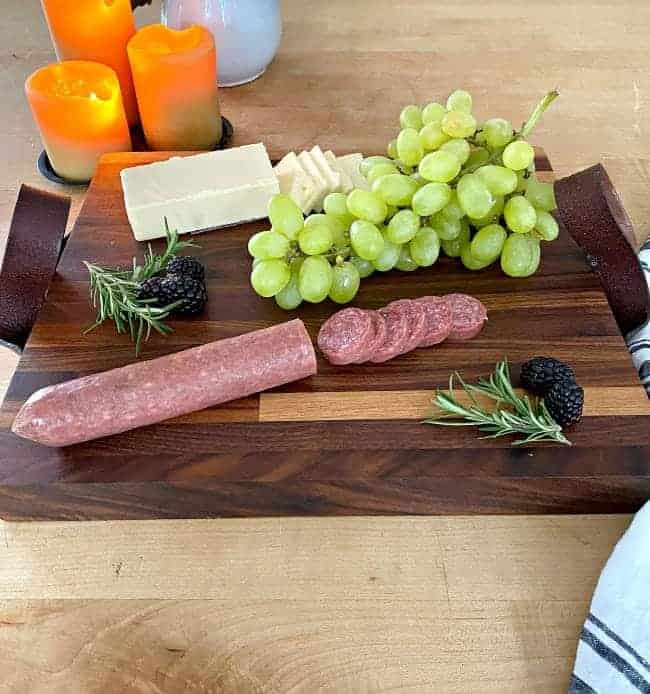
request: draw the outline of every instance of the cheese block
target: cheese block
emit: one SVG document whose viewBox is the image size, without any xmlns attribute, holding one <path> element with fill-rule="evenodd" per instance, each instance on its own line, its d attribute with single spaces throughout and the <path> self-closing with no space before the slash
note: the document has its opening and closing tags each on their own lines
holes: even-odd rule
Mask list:
<svg viewBox="0 0 650 694">
<path fill-rule="evenodd" d="M 306 172 L 299 162 L 295 152 L 290 152 L 274 167 L 274 171 L 278 179 L 280 188 L 280 192 L 289 195 L 298 205 L 304 214 L 310 213 L 318 197 L 318 192 L 315 182 Z"/>
<path fill-rule="evenodd" d="M 340 178 L 340 192 L 346 194 L 350 192 L 353 188 L 352 180 L 351 179 L 347 172 L 337 167 L 337 159 L 334 153 L 330 149 L 324 153 L 324 156 L 331 168 L 338 171 Z"/>
<path fill-rule="evenodd" d="M 332 192 L 339 192 L 341 187 L 341 175 L 338 170 L 333 168 L 327 160 L 320 147 L 317 145 L 310 150 L 310 154 L 312 159 L 318 168 L 321 174 L 326 180 L 328 188 L 328 194 Z"/>
<path fill-rule="evenodd" d="M 361 174 L 359 170 L 359 166 L 363 160 L 363 155 L 360 153 L 352 153 L 336 158 L 336 164 L 340 172 L 344 172 L 350 177 L 353 187 L 368 190 L 370 189 L 370 185 L 366 179 Z"/>
<path fill-rule="evenodd" d="M 165 236 L 165 218 L 169 226 L 180 234 L 222 227 L 266 217 L 268 204 L 272 196 L 280 192 L 280 187 L 264 145 L 259 143 L 235 148 L 181 157 L 173 157 L 164 161 L 123 169 L 121 175 L 126 211 L 136 240 L 142 241 Z"/>
<path fill-rule="evenodd" d="M 298 155 L 298 159 L 304 170 L 313 180 L 316 186 L 317 194 L 312 209 L 317 210 L 322 209 L 322 203 L 325 196 L 329 193 L 328 185 L 325 178 L 320 172 L 318 167 L 308 151 L 303 151 Z"/>
</svg>

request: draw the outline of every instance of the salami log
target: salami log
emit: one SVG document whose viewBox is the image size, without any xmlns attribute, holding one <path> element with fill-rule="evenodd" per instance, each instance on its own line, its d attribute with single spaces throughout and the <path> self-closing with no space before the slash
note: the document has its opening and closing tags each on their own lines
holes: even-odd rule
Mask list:
<svg viewBox="0 0 650 694">
<path fill-rule="evenodd" d="M 302 321 L 295 319 L 275 326 L 203 345 L 151 360 L 137 363 L 44 388 L 34 393 L 22 407 L 13 423 L 12 431 L 20 436 L 48 446 L 65 446 L 115 434 L 175 417 L 307 377 L 316 374 L 316 358 L 311 340 Z"/>
</svg>

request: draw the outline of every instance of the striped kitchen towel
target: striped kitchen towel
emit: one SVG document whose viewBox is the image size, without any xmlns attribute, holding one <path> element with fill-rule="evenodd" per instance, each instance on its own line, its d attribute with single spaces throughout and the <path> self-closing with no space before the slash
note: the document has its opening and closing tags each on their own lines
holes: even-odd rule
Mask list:
<svg viewBox="0 0 650 694">
<path fill-rule="evenodd" d="M 587 619 L 581 633 L 569 694 L 650 694 L 650 501 L 637 514 L 629 528 L 616 546 L 599 579 Z"/>
<path fill-rule="evenodd" d="M 650 397 L 650 320 L 626 336 L 628 346 L 632 355 L 633 362 L 638 370 L 639 375 L 649 397 Z M 650 240 L 644 244 L 639 255 L 641 264 L 650 290 Z"/>
</svg>

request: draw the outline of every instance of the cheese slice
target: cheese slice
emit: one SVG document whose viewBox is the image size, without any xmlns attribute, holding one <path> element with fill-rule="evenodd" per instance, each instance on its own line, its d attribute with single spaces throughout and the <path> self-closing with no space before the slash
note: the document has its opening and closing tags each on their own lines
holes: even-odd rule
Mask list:
<svg viewBox="0 0 650 694">
<path fill-rule="evenodd" d="M 314 180 L 309 176 L 301 165 L 295 152 L 290 152 L 281 160 L 275 165 L 274 171 L 278 179 L 281 192 L 290 196 L 298 205 L 304 214 L 309 213 L 313 208 L 313 206 L 318 196 L 318 192 Z"/>
<path fill-rule="evenodd" d="M 310 150 L 310 154 L 313 160 L 326 181 L 328 186 L 328 194 L 332 192 L 339 192 L 341 187 L 341 175 L 339 171 L 331 166 L 320 147 L 317 145 Z"/>
<path fill-rule="evenodd" d="M 340 192 L 346 194 L 350 192 L 353 188 L 352 180 L 351 179 L 347 172 L 337 166 L 337 159 L 334 153 L 330 149 L 324 153 L 324 156 L 331 168 L 338 171 L 340 178 Z"/>
<path fill-rule="evenodd" d="M 136 240 L 141 241 L 165 236 L 165 218 L 170 229 L 176 230 L 179 234 L 217 228 L 266 217 L 268 202 L 280 189 L 265 147 L 261 142 L 236 148 L 181 157 L 173 157 L 167 160 L 123 169 L 121 175 L 126 211 Z"/>
<path fill-rule="evenodd" d="M 318 167 L 308 151 L 303 151 L 298 156 L 299 161 L 305 171 L 314 181 L 317 192 L 314 201 L 311 209 L 318 210 L 322 209 L 322 204 L 324 197 L 329 193 L 327 181 L 320 172 Z"/>
<path fill-rule="evenodd" d="M 366 179 L 361 174 L 359 170 L 359 166 L 363 160 L 363 155 L 360 153 L 352 153 L 336 158 L 336 164 L 340 171 L 345 171 L 350 178 L 354 188 L 359 188 L 365 190 L 370 190 L 370 185 Z"/>
</svg>

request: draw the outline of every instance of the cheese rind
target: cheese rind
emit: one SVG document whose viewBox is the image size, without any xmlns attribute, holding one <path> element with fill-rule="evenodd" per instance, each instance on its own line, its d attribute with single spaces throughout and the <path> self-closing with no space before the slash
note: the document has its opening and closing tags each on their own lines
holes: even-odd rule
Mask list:
<svg viewBox="0 0 650 694">
<path fill-rule="evenodd" d="M 305 171 L 298 160 L 295 152 L 290 152 L 274 167 L 274 171 L 278 179 L 280 188 L 280 192 L 288 195 L 296 202 L 304 214 L 308 213 L 312 210 L 318 196 L 316 185 L 311 177 Z"/>
<path fill-rule="evenodd" d="M 121 175 L 126 211 L 136 240 L 141 241 L 165 237 L 165 218 L 170 228 L 176 230 L 179 234 L 221 227 L 266 217 L 268 204 L 272 196 L 280 191 L 279 185 L 264 145 L 259 143 L 236 148 L 181 157 L 173 157 L 164 161 L 123 169 Z"/>
</svg>

